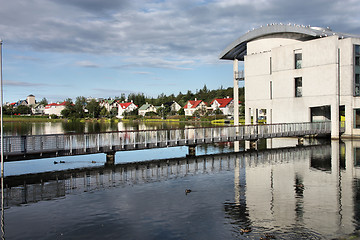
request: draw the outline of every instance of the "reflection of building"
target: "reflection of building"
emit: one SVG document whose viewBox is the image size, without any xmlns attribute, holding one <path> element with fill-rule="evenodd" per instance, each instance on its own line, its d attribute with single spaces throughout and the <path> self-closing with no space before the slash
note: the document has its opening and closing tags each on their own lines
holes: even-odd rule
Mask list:
<svg viewBox="0 0 360 240">
<path fill-rule="evenodd" d="M 353 163 L 354 157 L 352 143 L 347 143 L 340 149 L 339 142 L 335 141 L 330 145 L 301 150 L 295 150 L 292 156 L 281 157 L 269 154 L 266 161 L 261 161 L 262 155 L 257 155 L 254 159 L 249 155 L 245 157 L 246 190 L 245 194 L 249 220 L 253 226 L 259 226 L 266 231 L 278 228 L 280 226 L 287 229 L 295 226 L 293 234 L 307 234 L 313 231 L 328 237 L 352 233 L 355 229 L 353 216 L 356 209 L 354 199 L 354 194 L 360 193 L 360 188 L 353 189 L 353 178 L 360 177 Z M 346 151 L 346 165 L 343 160 Z"/>
<path fill-rule="evenodd" d="M 346 135 L 360 135 L 360 37 L 334 32 L 328 28 L 308 27 L 291 25 L 273 24 L 256 29 L 245 34 L 229 45 L 220 56 L 221 59 L 234 60 L 234 66 L 237 66 L 237 60 L 244 61 L 245 83 L 245 124 L 251 124 L 251 117 L 256 120 L 260 109 L 266 109 L 266 118 L 268 123 L 287 123 L 332 120 L 332 137 L 338 138 L 339 134 L 339 124 L 340 114 L 345 115 Z M 235 69 L 234 77 L 237 73 L 237 69 Z"/>
</svg>

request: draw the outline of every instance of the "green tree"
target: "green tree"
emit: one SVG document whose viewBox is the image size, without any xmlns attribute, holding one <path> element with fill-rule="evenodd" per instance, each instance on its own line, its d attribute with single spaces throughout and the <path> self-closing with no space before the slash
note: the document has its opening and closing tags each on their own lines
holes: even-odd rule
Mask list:
<svg viewBox="0 0 360 240">
<path fill-rule="evenodd" d="M 31 108 L 27 106 L 23 105 L 22 105 L 18 106 L 18 107 L 14 109 L 14 113 L 19 114 L 30 114 L 31 112 Z"/>
<path fill-rule="evenodd" d="M 85 111 L 84 111 L 86 103 L 86 98 L 82 96 L 79 96 L 78 98 L 77 96 L 74 107 L 75 111 L 75 116 L 73 117 L 79 118 L 83 118 L 85 115 Z"/>
<path fill-rule="evenodd" d="M 109 113 L 105 107 L 102 107 L 100 113 L 100 117 L 106 117 L 110 114 Z"/>
<path fill-rule="evenodd" d="M 65 108 L 61 111 L 61 115 L 66 118 L 71 118 L 75 117 L 75 115 L 76 111 L 73 103 L 71 98 L 69 98 L 65 100 Z"/>
<path fill-rule="evenodd" d="M 87 104 L 86 108 L 88 109 L 89 115 L 90 117 L 95 118 L 99 117 L 101 109 L 100 110 L 100 106 L 98 102 L 94 99 L 93 99 Z"/>
<path fill-rule="evenodd" d="M 45 106 L 48 105 L 48 102 L 46 98 L 44 97 L 40 102 L 40 104 Z"/>
</svg>

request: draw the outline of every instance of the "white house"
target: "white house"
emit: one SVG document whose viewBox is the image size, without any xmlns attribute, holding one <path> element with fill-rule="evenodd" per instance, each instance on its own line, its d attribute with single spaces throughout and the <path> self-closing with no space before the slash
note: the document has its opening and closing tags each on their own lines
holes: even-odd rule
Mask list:
<svg viewBox="0 0 360 240">
<path fill-rule="evenodd" d="M 341 114 L 345 120 L 345 132 L 343 136 L 360 135 L 360 36 L 338 33 L 326 28 L 292 25 L 273 24 L 256 29 L 245 34 L 233 42 L 221 53 L 220 59 L 234 60 L 234 80 L 240 75 L 237 66 L 239 60 L 244 62 L 245 94 L 245 123 L 250 124 L 252 115 L 256 123 L 260 109 L 266 110 L 267 123 L 282 123 L 309 122 L 331 120 L 331 134 L 333 138 L 338 138 L 341 130 L 339 120 Z"/>
<path fill-rule="evenodd" d="M 189 100 L 185 106 L 184 105 L 185 116 L 192 116 L 196 110 L 203 111 L 205 112 L 206 110 L 206 103 L 204 101 L 200 100 L 197 100 L 195 97 L 195 100 Z"/>
<path fill-rule="evenodd" d="M 175 112 L 177 112 L 182 108 L 181 105 L 174 101 L 170 102 L 168 102 L 163 104 L 164 106 L 168 106 L 170 107 L 170 111 Z"/>
<path fill-rule="evenodd" d="M 66 102 L 65 101 L 61 103 L 52 103 L 45 106 L 44 114 L 45 113 L 47 115 L 52 115 L 54 114 L 58 116 L 61 116 L 61 111 L 65 109 Z"/>
<path fill-rule="evenodd" d="M 108 112 L 109 112 L 114 108 L 118 108 L 119 106 L 119 104 L 117 100 L 112 99 L 110 100 L 104 100 L 100 101 L 99 106 L 101 107 L 105 107 Z"/>
<path fill-rule="evenodd" d="M 118 113 L 117 118 L 123 118 L 123 114 L 126 112 L 130 112 L 138 108 L 139 107 L 132 102 L 128 102 L 126 103 L 119 103 L 118 106 Z"/>
<path fill-rule="evenodd" d="M 234 113 L 234 103 L 233 98 L 227 97 L 228 98 L 218 99 L 214 99 L 211 103 L 211 108 L 214 112 L 217 109 L 221 110 L 224 115 L 233 115 Z"/>
<path fill-rule="evenodd" d="M 35 115 L 40 114 L 44 114 L 45 112 L 45 106 L 42 104 L 38 103 L 34 105 L 33 104 L 31 109 L 32 113 L 33 114 Z"/>
<path fill-rule="evenodd" d="M 147 103 L 145 104 L 143 104 L 139 109 L 138 115 L 146 116 L 144 115 L 148 112 L 152 112 L 156 113 L 156 109 L 157 111 L 156 107 L 151 104 Z"/>
</svg>

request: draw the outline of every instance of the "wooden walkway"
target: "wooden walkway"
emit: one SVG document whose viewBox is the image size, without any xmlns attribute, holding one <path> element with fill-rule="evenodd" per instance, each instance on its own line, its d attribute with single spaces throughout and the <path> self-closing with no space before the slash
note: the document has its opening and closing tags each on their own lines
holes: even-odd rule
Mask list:
<svg viewBox="0 0 360 240">
<path fill-rule="evenodd" d="M 331 133 L 331 122 L 318 122 L 314 123 L 291 123 L 277 124 L 228 126 L 175 129 L 153 130 L 125 131 L 77 134 L 26 135 L 24 136 L 8 136 L 4 137 L 4 151 L 5 161 L 11 161 L 52 157 L 102 153 L 113 154 L 118 151 L 138 150 L 145 149 L 184 146 L 194 146 L 200 144 L 238 141 L 245 140 L 253 140 L 270 138 L 293 137 L 298 137 L 308 135 L 326 135 Z"/>
</svg>

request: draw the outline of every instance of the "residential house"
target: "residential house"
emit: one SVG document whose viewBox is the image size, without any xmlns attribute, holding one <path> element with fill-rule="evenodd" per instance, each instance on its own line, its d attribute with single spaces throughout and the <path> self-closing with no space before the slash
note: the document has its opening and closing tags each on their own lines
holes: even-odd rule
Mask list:
<svg viewBox="0 0 360 240">
<path fill-rule="evenodd" d="M 211 108 L 214 112 L 217 109 L 221 110 L 224 115 L 233 115 L 234 113 L 234 105 L 233 98 L 228 97 L 226 98 L 218 99 L 218 98 L 213 100 L 211 103 Z"/>
<path fill-rule="evenodd" d="M 151 112 L 155 112 L 156 114 L 156 109 L 157 111 L 156 107 L 151 104 L 145 103 L 147 104 L 143 104 L 139 109 L 138 115 L 146 116 L 145 115 L 146 113 Z"/>
<path fill-rule="evenodd" d="M 283 123 L 331 121 L 331 138 L 339 138 L 342 131 L 339 120 L 345 118 L 345 132 L 342 136 L 360 136 L 360 36 L 335 32 L 328 28 L 293 25 L 271 24 L 248 32 L 229 45 L 220 55 L 220 59 L 232 60 L 234 64 L 234 77 L 238 76 L 238 61 L 244 61 L 245 97 L 245 124 L 251 124 L 251 118 L 258 119 L 259 109 L 265 109 L 267 123 Z"/>
<path fill-rule="evenodd" d="M 108 112 L 112 112 L 110 111 L 115 108 L 118 109 L 119 105 L 118 101 L 113 99 L 109 99 L 111 100 L 104 100 L 100 101 L 99 106 L 101 107 L 105 107 Z"/>
<path fill-rule="evenodd" d="M 195 100 L 189 100 L 185 106 L 184 107 L 185 112 L 185 116 L 192 116 L 196 110 L 197 110 L 201 111 L 206 112 L 206 107 L 207 107 L 205 102 L 201 100 L 197 100 L 195 97 Z"/>
<path fill-rule="evenodd" d="M 170 111 L 175 112 L 177 112 L 182 108 L 181 105 L 180 106 L 177 102 L 173 101 L 172 102 L 168 102 L 163 104 L 164 107 L 169 106 L 170 110 Z"/>
<path fill-rule="evenodd" d="M 123 114 L 126 112 L 130 112 L 138 108 L 137 104 L 136 106 L 131 100 L 131 102 L 123 103 L 119 103 L 118 106 L 118 113 L 117 118 L 123 118 Z"/>
<path fill-rule="evenodd" d="M 44 113 L 49 116 L 55 114 L 53 115 L 61 116 L 61 111 L 65 109 L 66 102 L 65 101 L 61 103 L 52 103 L 45 106 L 45 107 Z"/>
<path fill-rule="evenodd" d="M 32 114 L 37 115 L 41 115 L 45 113 L 45 106 L 43 104 L 37 103 L 33 105 L 32 104 L 31 112 L 32 110 Z"/>
</svg>

